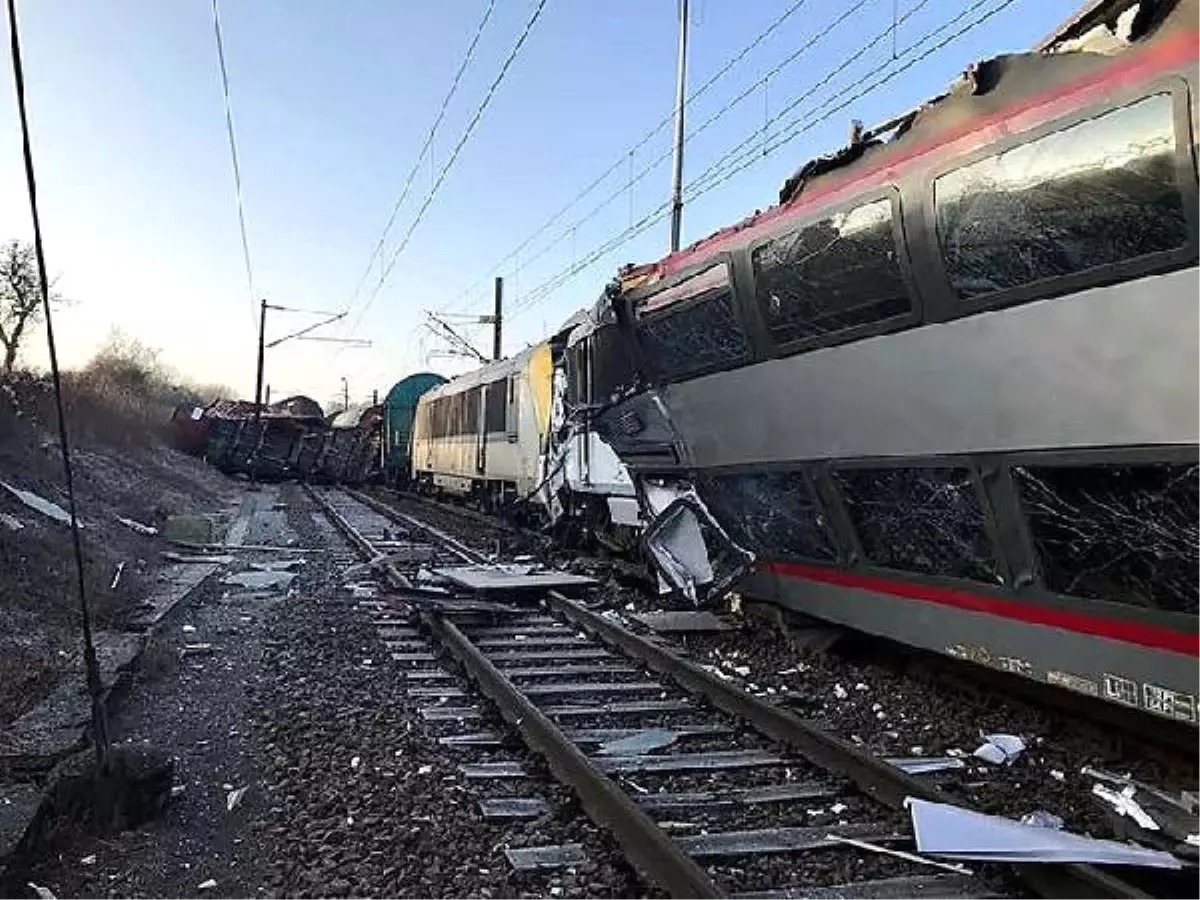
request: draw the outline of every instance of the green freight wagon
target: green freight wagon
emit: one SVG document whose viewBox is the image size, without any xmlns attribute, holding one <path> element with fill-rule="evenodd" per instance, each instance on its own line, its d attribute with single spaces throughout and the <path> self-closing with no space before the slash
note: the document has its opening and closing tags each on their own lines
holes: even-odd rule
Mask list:
<svg viewBox="0 0 1200 900">
<path fill-rule="evenodd" d="M 383 429 L 384 476 L 388 484 L 403 484 L 408 481 L 410 470 L 410 451 L 413 420 L 418 400 L 426 391 L 446 383 L 446 379 L 440 375 L 426 372 L 411 375 L 396 383 L 388 392 L 383 403 L 384 414 Z"/>
</svg>

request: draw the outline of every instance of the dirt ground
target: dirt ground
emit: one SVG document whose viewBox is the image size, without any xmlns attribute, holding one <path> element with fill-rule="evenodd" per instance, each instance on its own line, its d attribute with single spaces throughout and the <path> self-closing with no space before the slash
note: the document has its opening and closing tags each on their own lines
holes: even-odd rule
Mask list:
<svg viewBox="0 0 1200 900">
<path fill-rule="evenodd" d="M 81 412 L 75 418 L 80 438 L 73 446 L 76 493 L 84 546 L 87 594 L 98 628 L 120 628 L 144 597 L 155 578 L 161 538 L 140 533 L 121 523 L 118 516 L 159 529 L 171 514 L 211 514 L 226 511 L 235 496 L 234 484 L 199 461 L 164 447 L 156 434 L 143 435 L 144 444 L 136 446 L 137 435 L 109 435 L 87 426 Z M 20 716 L 53 690 L 65 672 L 78 670 L 80 651 L 80 616 L 69 527 L 25 505 L 9 491 L 0 486 L 0 728 Z M 50 427 L 44 385 L 6 382 L 0 385 L 0 481 L 66 508 L 65 484 L 56 430 Z M 113 584 L 119 564 L 125 564 L 115 588 Z M 103 410 L 88 410 L 93 417 L 102 417 Z"/>
</svg>

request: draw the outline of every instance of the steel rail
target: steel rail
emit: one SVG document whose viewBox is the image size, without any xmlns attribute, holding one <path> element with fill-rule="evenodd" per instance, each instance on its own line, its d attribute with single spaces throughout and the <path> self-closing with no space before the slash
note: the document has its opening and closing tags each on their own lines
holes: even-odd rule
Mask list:
<svg viewBox="0 0 1200 900">
<path fill-rule="evenodd" d="M 607 828 L 630 860 L 645 876 L 675 898 L 712 898 L 724 895 L 704 870 L 633 801 L 627 793 L 594 765 L 548 716 L 541 712 L 455 625 L 440 614 L 425 612 L 421 616 L 441 642 L 467 670 L 483 692 L 496 704 L 505 720 L 518 729 L 527 745 L 543 757 L 558 780 L 572 789 L 593 821 Z"/>
<path fill-rule="evenodd" d="M 558 780 L 571 789 L 594 822 L 608 829 L 631 862 L 649 879 L 675 898 L 713 898 L 725 896 L 700 865 L 654 822 L 621 787 L 599 770 L 585 754 L 450 621 L 440 612 L 423 610 L 420 618 L 442 645 L 454 655 L 486 696 L 495 703 L 502 716 L 520 732 L 527 746 L 543 757 Z M 354 491 L 344 492 L 387 518 L 422 529 L 439 540 L 446 540 L 450 549 L 477 560 L 479 556 L 440 531 Z M 374 546 L 326 500 L 306 485 L 308 493 L 339 531 L 364 555 L 378 556 Z M 392 584 L 407 585 L 407 580 L 388 563 L 379 567 Z"/>
<path fill-rule="evenodd" d="M 950 797 L 821 728 L 717 678 L 699 666 L 597 614 L 554 590 L 548 592 L 549 607 L 577 626 L 668 677 L 688 691 L 699 694 L 719 709 L 751 723 L 761 732 L 794 748 L 819 767 L 848 777 L 857 787 L 891 808 L 903 808 L 905 798 L 911 796 L 945 803 Z M 1152 896 L 1119 878 L 1088 864 L 1012 864 L 1012 870 L 1028 887 L 1042 897 L 1105 897 L 1144 898 Z M 969 805 L 953 797 L 955 803 L 969 810 Z"/>
</svg>

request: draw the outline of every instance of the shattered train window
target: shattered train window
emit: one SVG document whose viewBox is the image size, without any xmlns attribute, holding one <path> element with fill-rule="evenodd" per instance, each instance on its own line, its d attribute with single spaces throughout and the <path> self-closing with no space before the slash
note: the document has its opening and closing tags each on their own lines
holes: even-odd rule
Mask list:
<svg viewBox="0 0 1200 900">
<path fill-rule="evenodd" d="M 1172 97 L 1161 93 L 960 168 L 935 180 L 937 232 L 948 278 L 960 298 L 972 298 L 1184 246 L 1190 239 L 1184 204 L 1177 178 Z"/>
<path fill-rule="evenodd" d="M 871 202 L 781 236 L 756 248 L 752 253 L 756 298 L 771 336 L 781 344 L 818 338 L 860 326 L 878 323 L 909 313 L 912 306 L 901 272 L 893 230 L 892 202 L 885 199 Z"/>
<path fill-rule="evenodd" d="M 927 467 L 923 468 L 866 468 L 837 470 L 833 475 L 844 496 L 846 506 L 867 558 L 881 566 L 920 573 L 965 578 L 994 583 L 1002 581 L 986 531 L 983 514 L 969 470 L 962 468 Z"/>
<path fill-rule="evenodd" d="M 1016 467 L 1013 471 L 1047 588 L 1064 594 L 1195 614 L 1198 608 L 1200 489 L 1197 465 L 1160 464 L 1131 466 L 1105 465 L 1058 467 L 1042 466 Z"/>
<path fill-rule="evenodd" d="M 749 346 L 734 312 L 732 291 L 726 264 L 713 266 L 677 285 L 646 298 L 637 306 L 638 328 L 642 344 L 656 372 L 666 381 L 681 380 L 716 366 L 737 364 L 748 358 Z"/>
<path fill-rule="evenodd" d="M 772 472 L 766 473 L 713 475 L 701 479 L 701 492 L 706 505 L 735 541 L 763 557 L 795 556 L 831 561 L 837 557 L 828 533 L 826 519 L 818 501 L 802 474 L 798 472 Z"/>
</svg>

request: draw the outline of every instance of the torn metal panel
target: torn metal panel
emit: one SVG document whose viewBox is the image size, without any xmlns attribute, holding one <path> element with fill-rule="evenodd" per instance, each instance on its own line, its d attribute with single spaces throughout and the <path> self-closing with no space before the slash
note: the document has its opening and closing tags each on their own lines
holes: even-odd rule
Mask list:
<svg viewBox="0 0 1200 900">
<path fill-rule="evenodd" d="M 523 871 L 552 869 L 583 865 L 587 859 L 580 844 L 568 844 L 557 846 L 511 848 L 505 849 L 505 854 L 515 869 Z"/>
<path fill-rule="evenodd" d="M 490 592 L 544 590 L 554 588 L 570 588 L 591 587 L 597 584 L 595 578 L 551 570 L 538 570 L 532 565 L 470 565 L 434 569 L 433 574 L 443 578 L 460 588 L 480 592 Z"/>
<path fill-rule="evenodd" d="M 735 630 L 735 626 L 707 611 L 667 611 L 656 613 L 648 613 L 631 616 L 634 620 L 644 625 L 653 631 L 664 633 L 685 632 L 719 632 Z"/>
<path fill-rule="evenodd" d="M 737 581 L 750 570 L 755 556 L 734 542 L 710 513 L 690 484 L 668 486 L 646 482 L 643 486 L 646 505 L 654 517 L 645 534 L 644 543 L 659 575 L 669 590 L 694 606 L 714 603 L 726 595 Z"/>
</svg>

